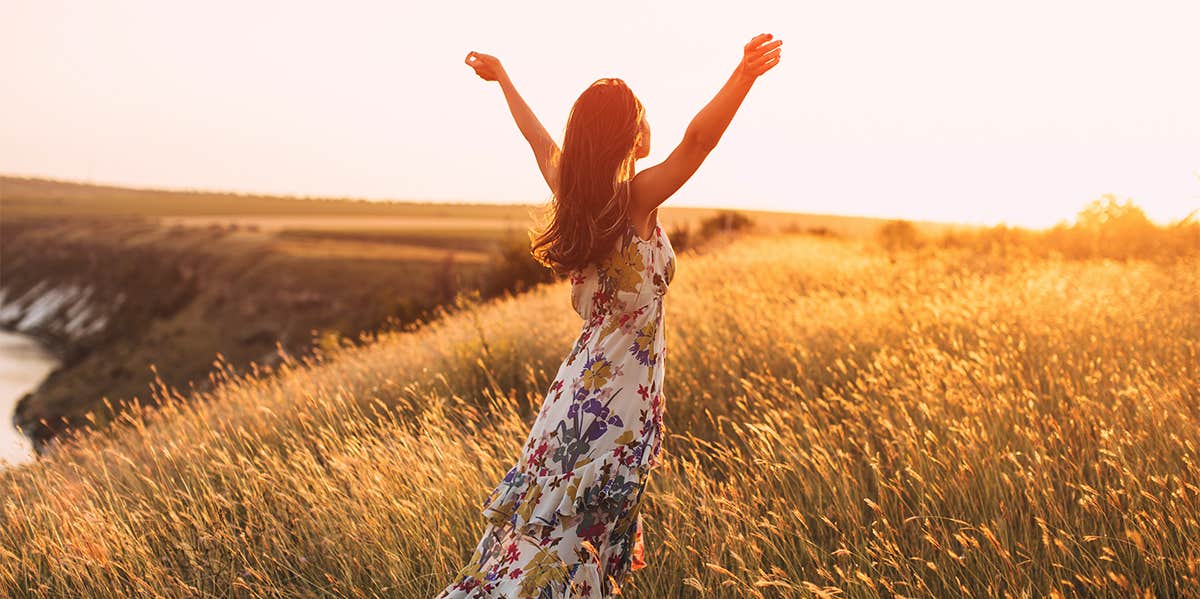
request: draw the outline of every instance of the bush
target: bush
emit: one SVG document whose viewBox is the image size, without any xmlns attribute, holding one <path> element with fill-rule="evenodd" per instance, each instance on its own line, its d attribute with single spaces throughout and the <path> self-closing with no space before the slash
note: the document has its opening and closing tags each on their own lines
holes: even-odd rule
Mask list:
<svg viewBox="0 0 1200 599">
<path fill-rule="evenodd" d="M 939 241 L 942 247 L 962 248 L 977 252 L 1002 255 L 1029 254 L 1042 256 L 1057 255 L 1071 259 L 1106 258 L 1116 260 L 1170 258 L 1197 254 L 1200 249 L 1200 222 L 1195 221 L 1195 213 L 1165 227 L 1158 226 L 1148 219 L 1143 211 L 1129 200 L 1121 201 L 1110 194 L 1088 203 L 1078 214 L 1074 224 L 1061 223 L 1051 229 L 1039 231 L 999 226 L 970 232 L 947 234 Z"/>
<path fill-rule="evenodd" d="M 889 251 L 916 248 L 922 244 L 920 233 L 912 222 L 905 220 L 892 220 L 879 227 L 876 236 L 880 243 Z"/>
<path fill-rule="evenodd" d="M 755 229 L 756 225 L 754 220 L 739 212 L 730 210 L 723 210 L 710 217 L 700 221 L 698 227 L 694 230 L 690 224 L 678 224 L 672 228 L 668 235 L 673 248 L 678 252 L 699 247 L 716 236 L 732 232 Z"/>
<path fill-rule="evenodd" d="M 494 297 L 508 292 L 519 293 L 538 284 L 552 282 L 558 278 L 551 270 L 537 261 L 532 255 L 529 240 L 518 236 L 505 239 L 499 244 L 487 271 L 481 291 L 484 297 Z"/>
<path fill-rule="evenodd" d="M 686 224 L 678 224 L 671 229 L 668 233 L 668 237 L 673 248 L 677 252 L 681 252 L 694 247 L 698 240 L 690 226 Z"/>
<path fill-rule="evenodd" d="M 722 210 L 713 216 L 702 220 L 700 224 L 699 237 L 703 239 L 710 238 L 717 234 L 753 229 L 755 225 L 754 220 L 740 212 L 729 210 Z"/>
</svg>

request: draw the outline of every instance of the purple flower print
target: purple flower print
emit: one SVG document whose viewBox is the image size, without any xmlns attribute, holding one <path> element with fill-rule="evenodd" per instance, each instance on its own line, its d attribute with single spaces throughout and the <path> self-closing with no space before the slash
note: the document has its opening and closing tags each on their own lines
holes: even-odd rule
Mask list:
<svg viewBox="0 0 1200 599">
<path fill-rule="evenodd" d="M 611 409 L 601 403 L 598 399 L 593 398 L 586 401 L 583 405 L 583 410 L 587 413 L 595 415 L 600 419 L 607 419 Z"/>
<path fill-rule="evenodd" d="M 589 427 L 586 433 L 586 439 L 589 441 L 594 441 L 602 437 L 607 430 L 608 426 L 605 420 L 595 419 Z"/>
</svg>

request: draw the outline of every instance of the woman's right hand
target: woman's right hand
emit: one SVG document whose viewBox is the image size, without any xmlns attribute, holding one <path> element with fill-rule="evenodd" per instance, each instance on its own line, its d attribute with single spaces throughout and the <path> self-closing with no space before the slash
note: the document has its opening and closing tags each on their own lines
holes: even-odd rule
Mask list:
<svg viewBox="0 0 1200 599">
<path fill-rule="evenodd" d="M 748 79 L 756 78 L 777 65 L 780 59 L 782 39 L 772 41 L 772 34 L 766 33 L 754 37 L 745 45 L 743 58 L 739 66 L 740 73 Z"/>
<path fill-rule="evenodd" d="M 487 81 L 497 81 L 504 75 L 504 70 L 499 60 L 493 56 L 472 51 L 468 53 L 464 63 L 473 68 L 478 76 Z"/>
</svg>

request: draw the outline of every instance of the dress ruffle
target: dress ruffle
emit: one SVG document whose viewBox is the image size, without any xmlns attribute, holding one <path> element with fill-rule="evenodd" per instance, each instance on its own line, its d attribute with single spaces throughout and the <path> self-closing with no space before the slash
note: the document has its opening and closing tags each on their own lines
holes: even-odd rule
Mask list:
<svg viewBox="0 0 1200 599">
<path fill-rule="evenodd" d="M 634 466 L 622 463 L 629 458 L 614 449 L 606 451 L 602 457 L 580 465 L 565 473 L 541 476 L 522 470 L 520 464 L 512 467 L 483 503 L 482 513 L 487 520 L 498 525 L 510 523 L 522 530 L 532 527 L 553 526 L 576 515 L 592 509 L 615 512 L 619 511 L 654 466 L 639 460 Z"/>
</svg>

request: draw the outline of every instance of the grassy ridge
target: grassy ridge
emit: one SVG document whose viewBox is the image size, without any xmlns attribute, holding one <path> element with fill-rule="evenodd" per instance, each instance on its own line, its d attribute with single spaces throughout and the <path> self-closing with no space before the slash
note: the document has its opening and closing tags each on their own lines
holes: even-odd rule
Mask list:
<svg viewBox="0 0 1200 599">
<path fill-rule="evenodd" d="M 0 212 L 6 217 L 95 217 L 134 216 L 160 219 L 165 223 L 197 226 L 238 224 L 266 231 L 293 229 L 310 232 L 332 229 L 355 234 L 381 228 L 397 228 L 413 233 L 445 232 L 462 239 L 447 229 L 465 229 L 487 238 L 512 229 L 521 234 L 542 212 L 542 204 L 441 203 L 406 201 L 372 201 L 357 199 L 305 198 L 178 190 L 137 189 L 41 179 L 0 176 Z M 861 238 L 870 237 L 886 220 L 880 218 L 764 211 L 746 211 L 761 227 L 777 229 L 823 229 L 839 235 Z M 667 229 L 694 225 L 721 212 L 716 208 L 671 207 L 663 210 L 659 218 Z M 913 224 L 924 234 L 934 235 L 975 228 L 945 223 L 917 222 Z"/>
<path fill-rule="evenodd" d="M 853 243 L 795 237 L 747 239 L 705 256 L 684 254 L 667 302 L 666 464 L 652 475 L 646 514 L 648 564 L 625 589 L 630 597 L 721 596 L 777 597 L 842 592 L 847 596 L 1158 595 L 1200 594 L 1200 396 L 1200 272 L 1195 261 L 1174 263 L 1005 259 L 949 250 L 884 254 Z M 285 362 L 279 377 L 231 378 L 199 402 L 173 401 L 157 412 L 128 412 L 110 437 L 85 437 L 37 464 L 0 473 L 8 497 L 0 510 L 0 588 L 15 596 L 432 596 L 469 554 L 483 526 L 478 505 L 516 457 L 543 392 L 579 327 L 561 283 L 515 298 L 469 307 L 418 329 L 384 335 L 363 348 L 337 350 L 315 361 Z"/>
<path fill-rule="evenodd" d="M 449 205 L 444 203 L 371 201 L 345 198 L 305 198 L 184 190 L 141 189 L 30 178 L 0 176 L 0 198 L 8 215 L 39 216 L 74 215 L 103 216 L 269 216 L 273 215 L 429 217 L 439 217 L 462 213 L 464 208 L 477 218 L 490 218 L 526 220 L 529 207 L 524 205 L 478 204 Z"/>
</svg>

